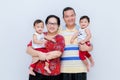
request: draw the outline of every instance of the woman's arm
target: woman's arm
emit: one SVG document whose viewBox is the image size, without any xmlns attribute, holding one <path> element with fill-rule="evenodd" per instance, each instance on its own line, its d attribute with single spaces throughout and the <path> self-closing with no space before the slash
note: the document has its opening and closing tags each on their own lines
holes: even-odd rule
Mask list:
<svg viewBox="0 0 120 80">
<path fill-rule="evenodd" d="M 46 54 L 43 54 L 42 52 L 35 50 L 30 46 L 28 46 L 26 52 L 33 57 L 39 57 L 40 60 L 45 60 L 46 58 Z"/>
<path fill-rule="evenodd" d="M 49 60 L 57 58 L 61 56 L 62 54 L 62 52 L 60 51 L 50 51 L 52 52 L 48 52 L 46 58 L 46 60 Z"/>
<path fill-rule="evenodd" d="M 38 56 L 39 52 L 40 51 L 35 50 L 30 46 L 28 46 L 26 52 L 30 55 L 34 57 L 40 57 Z"/>
<path fill-rule="evenodd" d="M 32 56 L 35 57 L 39 57 L 41 61 L 42 60 L 46 60 L 45 59 L 49 60 L 57 58 L 61 56 L 63 54 L 59 51 L 52 51 L 47 53 L 43 53 L 39 51 L 35 50 L 31 47 L 29 47 L 31 46 L 27 47 L 27 53 Z"/>
<path fill-rule="evenodd" d="M 46 60 L 54 59 L 57 58 L 61 57 L 62 53 L 64 52 L 65 42 L 63 36 L 59 35 L 57 35 L 59 36 L 55 38 L 56 40 L 56 41 L 55 45 L 51 45 L 47 47 L 49 48 L 50 47 L 54 47 L 54 51 L 51 51 L 47 53 Z"/>
</svg>

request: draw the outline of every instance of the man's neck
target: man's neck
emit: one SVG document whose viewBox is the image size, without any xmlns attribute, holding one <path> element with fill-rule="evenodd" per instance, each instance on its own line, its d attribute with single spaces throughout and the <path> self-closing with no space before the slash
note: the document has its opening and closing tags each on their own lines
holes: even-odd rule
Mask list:
<svg viewBox="0 0 120 80">
<path fill-rule="evenodd" d="M 71 30 L 75 28 L 75 25 L 66 25 L 67 29 Z"/>
</svg>

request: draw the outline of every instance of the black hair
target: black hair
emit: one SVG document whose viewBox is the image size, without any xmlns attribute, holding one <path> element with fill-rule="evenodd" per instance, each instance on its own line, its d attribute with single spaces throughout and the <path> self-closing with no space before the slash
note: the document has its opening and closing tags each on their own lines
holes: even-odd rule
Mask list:
<svg viewBox="0 0 120 80">
<path fill-rule="evenodd" d="M 72 11 L 76 14 L 74 9 L 71 7 L 67 7 L 63 9 L 63 18 L 64 16 L 64 12 L 70 10 L 74 10 Z"/>
<path fill-rule="evenodd" d="M 33 26 L 35 26 L 35 24 L 42 23 L 44 23 L 42 20 L 38 19 L 34 21 Z"/>
<path fill-rule="evenodd" d="M 60 18 L 58 16 L 54 15 L 50 15 L 46 18 L 45 23 L 47 25 L 49 19 L 51 18 L 55 18 L 57 21 L 57 25 L 60 26 Z"/>
<path fill-rule="evenodd" d="M 88 21 L 89 22 L 90 22 L 90 18 L 87 16 L 85 15 L 81 17 L 79 21 L 83 19 L 87 19 Z"/>
</svg>

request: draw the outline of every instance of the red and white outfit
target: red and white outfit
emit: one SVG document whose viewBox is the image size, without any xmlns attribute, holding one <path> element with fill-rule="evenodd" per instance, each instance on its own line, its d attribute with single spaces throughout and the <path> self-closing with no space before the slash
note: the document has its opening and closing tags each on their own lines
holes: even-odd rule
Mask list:
<svg viewBox="0 0 120 80">
<path fill-rule="evenodd" d="M 35 67 L 34 70 L 35 71 L 38 73 L 42 74 L 43 75 L 59 75 L 60 73 L 60 57 L 58 58 L 54 58 L 56 59 L 48 60 L 50 61 L 49 64 L 49 68 L 51 72 L 51 74 L 48 74 L 46 70 L 44 70 L 45 62 L 46 61 L 39 61 L 35 64 L 36 65 L 32 67 Z M 54 38 L 56 42 L 48 41 L 47 42 L 45 45 L 45 48 L 39 48 L 38 50 L 42 52 L 47 51 L 45 52 L 56 51 L 61 51 L 63 53 L 65 45 L 65 42 L 63 36 L 62 36 L 58 34 L 58 36 L 57 34 Z M 31 41 L 28 45 L 28 46 L 32 46 L 32 42 Z M 44 34 L 47 35 L 47 33 Z"/>
<path fill-rule="evenodd" d="M 82 29 L 80 27 L 78 37 L 78 42 L 80 42 L 80 41 L 85 39 L 87 35 L 86 34 L 85 29 L 86 28 Z M 87 58 L 91 57 L 91 54 L 87 51 L 79 51 L 79 56 L 81 60 L 85 60 L 86 58 L 87 56 Z M 91 45 L 90 41 L 88 41 L 84 43 L 88 46 L 92 46 Z"/>
<path fill-rule="evenodd" d="M 36 49 L 39 48 L 45 48 L 45 45 L 43 44 L 39 45 L 41 44 L 35 44 L 32 39 L 32 48 Z M 44 33 L 39 34 L 36 32 L 33 34 L 36 35 L 38 41 L 39 40 L 40 41 L 44 41 Z"/>
<path fill-rule="evenodd" d="M 41 49 L 41 51 L 46 53 L 47 51 L 45 48 L 45 44 L 44 43 L 40 45 L 41 44 L 36 44 L 32 41 L 34 40 L 32 38 L 31 45 L 32 43 L 32 48 L 38 51 Z M 44 39 L 44 33 L 39 34 L 36 32 L 33 34 L 36 35 L 37 39 L 38 40 L 43 41 Z M 38 59 L 34 60 L 34 59 L 33 57 L 32 64 L 31 63 L 30 67 L 35 68 L 36 62 L 38 62 Z"/>
</svg>

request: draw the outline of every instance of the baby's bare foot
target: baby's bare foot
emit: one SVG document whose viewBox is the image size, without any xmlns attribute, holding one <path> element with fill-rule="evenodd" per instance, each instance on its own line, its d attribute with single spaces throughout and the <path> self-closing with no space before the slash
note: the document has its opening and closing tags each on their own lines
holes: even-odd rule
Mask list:
<svg viewBox="0 0 120 80">
<path fill-rule="evenodd" d="M 29 70 L 29 74 L 35 76 L 37 75 L 31 70 Z"/>
<path fill-rule="evenodd" d="M 45 66 L 44 68 L 50 75 L 51 72 L 49 68 Z"/>
</svg>

